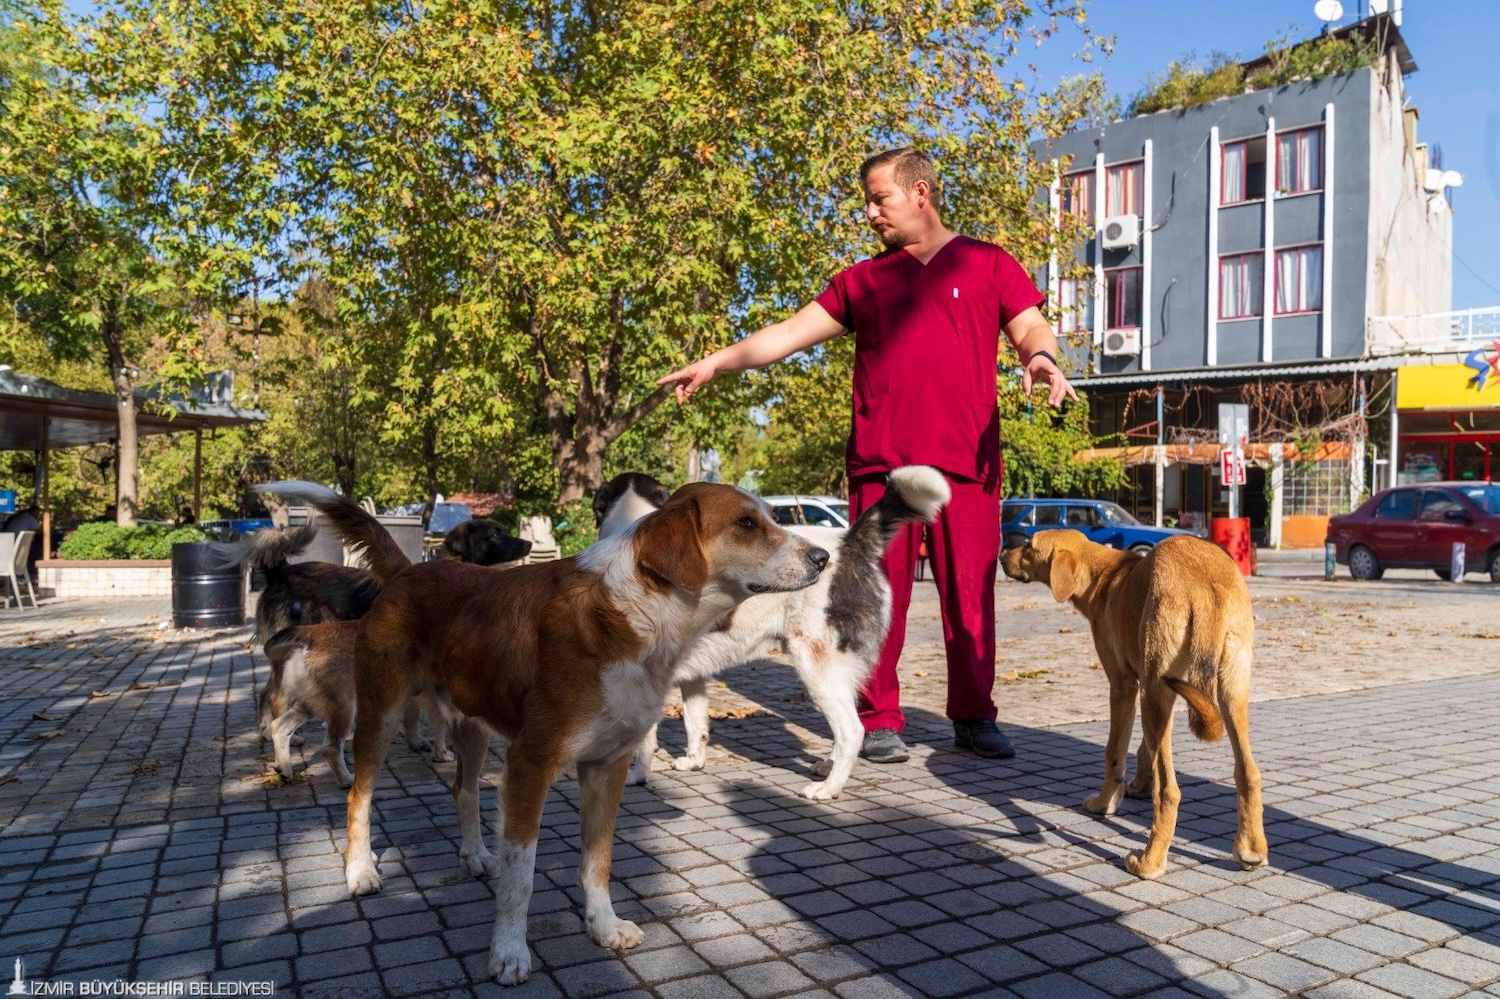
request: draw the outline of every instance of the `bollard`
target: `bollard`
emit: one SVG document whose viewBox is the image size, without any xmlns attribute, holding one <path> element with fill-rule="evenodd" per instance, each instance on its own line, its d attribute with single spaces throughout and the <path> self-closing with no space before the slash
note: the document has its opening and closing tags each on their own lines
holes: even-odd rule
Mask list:
<svg viewBox="0 0 1500 999">
<path fill-rule="evenodd" d="M 1328 540 L 1325 544 L 1324 578 L 1327 582 L 1335 579 L 1336 557 L 1336 544 Z"/>
<path fill-rule="evenodd" d="M 1465 542 L 1460 541 L 1453 544 L 1450 566 L 1450 580 L 1455 583 L 1461 583 L 1464 579 L 1466 547 Z"/>
</svg>

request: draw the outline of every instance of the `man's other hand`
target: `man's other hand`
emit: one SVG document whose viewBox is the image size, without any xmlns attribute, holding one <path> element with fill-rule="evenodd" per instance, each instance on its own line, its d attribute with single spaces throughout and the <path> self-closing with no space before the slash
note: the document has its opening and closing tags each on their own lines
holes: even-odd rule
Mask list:
<svg viewBox="0 0 1500 999">
<path fill-rule="evenodd" d="M 717 371 L 717 366 L 710 357 L 703 359 L 658 379 L 657 385 L 674 385 L 676 400 L 679 405 L 689 402 L 697 388 L 709 381 Z"/>
<path fill-rule="evenodd" d="M 1048 401 L 1051 406 L 1058 408 L 1066 397 L 1077 402 L 1077 393 L 1054 362 L 1044 355 L 1039 354 L 1032 357 L 1023 369 L 1022 380 L 1023 393 L 1029 396 L 1034 385 L 1038 383 L 1043 383 L 1049 386 Z"/>
</svg>

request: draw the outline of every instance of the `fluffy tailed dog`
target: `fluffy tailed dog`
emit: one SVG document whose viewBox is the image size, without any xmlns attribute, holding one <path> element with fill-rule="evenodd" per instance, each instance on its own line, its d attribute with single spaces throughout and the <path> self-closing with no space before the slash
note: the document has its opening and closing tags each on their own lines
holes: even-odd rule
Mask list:
<svg viewBox="0 0 1500 999">
<path fill-rule="evenodd" d="M 687 753 L 673 762 L 677 770 L 697 770 L 705 766 L 709 733 L 707 678 L 748 660 L 773 642 L 782 645 L 814 702 L 828 720 L 833 736 L 832 755 L 816 764 L 814 774 L 825 779 L 807 785 L 800 793 L 810 799 L 838 798 L 851 773 L 864 736 L 857 710 L 857 693 L 873 668 L 890 626 L 891 592 L 881 563 L 887 547 L 902 527 L 913 522 L 931 523 L 952 494 L 941 473 L 927 466 L 907 466 L 891 472 L 883 499 L 860 516 L 832 551 L 829 568 L 814 586 L 792 592 L 756 596 L 729 612 L 678 661 L 676 678 L 681 686 L 687 735 Z M 637 475 L 628 490 L 615 490 L 602 522 L 601 535 L 624 519 L 615 515 L 631 496 L 649 496 L 648 477 Z M 644 782 L 657 746 L 654 725 L 644 740 L 630 775 L 633 782 Z"/>
<path fill-rule="evenodd" d="M 1234 756 L 1239 821 L 1232 854 L 1244 870 L 1264 865 L 1269 857 L 1263 828 L 1261 776 L 1252 756 L 1247 725 L 1254 628 L 1250 592 L 1234 563 L 1217 545 L 1192 537 L 1169 537 L 1143 556 L 1093 543 L 1074 530 L 1039 531 L 1026 546 L 1011 549 L 1002 556 L 1003 571 L 1015 580 L 1048 583 L 1056 600 L 1069 601 L 1089 620 L 1094 642 L 1110 686 L 1110 722 L 1104 782 L 1099 794 L 1084 801 L 1086 811 L 1113 815 L 1124 793 L 1153 799 L 1153 820 L 1147 848 L 1126 858 L 1127 869 L 1145 879 L 1162 875 L 1177 819 L 1180 794 L 1171 757 L 1171 728 L 1174 700 L 1180 694 L 1188 704 L 1190 730 L 1201 739 L 1212 742 L 1228 731 Z M 1137 755 L 1137 779 L 1126 789 L 1126 758 L 1139 695 L 1144 735 Z"/>
<path fill-rule="evenodd" d="M 616 476 L 597 490 L 592 505 L 599 537 L 607 537 L 618 533 L 627 526 L 664 505 L 671 491 L 652 476 L 636 472 L 626 472 Z"/>
<path fill-rule="evenodd" d="M 461 855 L 474 873 L 491 872 L 497 904 L 489 970 L 503 985 L 526 980 L 532 965 L 525 934 L 541 817 L 547 790 L 564 768 L 575 764 L 579 779 L 582 847 L 578 878 L 589 936 L 605 948 L 630 947 L 643 938 L 637 925 L 617 918 L 610 901 L 609 878 L 615 819 L 631 755 L 657 717 L 683 649 L 750 595 L 800 589 L 818 581 L 829 554 L 775 525 L 752 497 L 732 487 L 694 483 L 677 491 L 661 509 L 573 558 L 499 572 L 444 560 L 415 565 L 390 575 L 356 636 L 355 779 L 349 795 L 346 876 L 351 894 L 374 892 L 382 884 L 370 846 L 369 814 L 372 794 L 402 703 L 411 693 L 430 689 L 449 716 L 460 763 L 454 791 L 463 839 Z M 492 730 L 510 739 L 500 793 L 498 858 L 484 849 L 479 818 L 479 776 Z"/>
</svg>

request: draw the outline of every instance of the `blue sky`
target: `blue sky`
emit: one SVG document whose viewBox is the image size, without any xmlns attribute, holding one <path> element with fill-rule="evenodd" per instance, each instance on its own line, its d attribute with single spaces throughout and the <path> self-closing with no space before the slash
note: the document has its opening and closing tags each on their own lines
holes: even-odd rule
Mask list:
<svg viewBox="0 0 1500 999">
<path fill-rule="evenodd" d="M 1464 185 L 1454 195 L 1453 309 L 1500 306 L 1500 43 L 1500 1 L 1488 0 L 1406 0 L 1401 30 L 1419 70 L 1406 80 L 1408 97 L 1420 109 L 1419 139 L 1441 147 L 1444 167 L 1464 174 Z M 1182 54 L 1195 53 L 1201 60 L 1217 49 L 1246 59 L 1263 53 L 1265 41 L 1292 32 L 1298 38 L 1315 34 L 1322 24 L 1313 14 L 1314 0 L 1094 0 L 1088 4 L 1088 23 L 1097 33 L 1116 36 L 1114 56 L 1085 65 L 1071 58 L 1077 36 L 1062 35 L 1030 53 L 1046 87 L 1076 73 L 1102 70 L 1110 91 L 1128 98 L 1154 73 Z M 1345 24 L 1359 14 L 1362 0 L 1343 0 Z"/>
</svg>

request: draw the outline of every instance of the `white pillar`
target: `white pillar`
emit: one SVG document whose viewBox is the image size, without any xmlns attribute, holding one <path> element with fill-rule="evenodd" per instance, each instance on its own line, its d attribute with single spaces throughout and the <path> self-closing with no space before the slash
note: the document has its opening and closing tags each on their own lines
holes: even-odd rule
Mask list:
<svg viewBox="0 0 1500 999">
<path fill-rule="evenodd" d="M 1166 446 L 1157 444 L 1153 446 L 1154 456 L 1155 494 L 1154 507 L 1154 525 L 1159 528 L 1163 526 L 1164 514 L 1164 496 L 1166 456 Z"/>
<path fill-rule="evenodd" d="M 1321 331 L 1320 343 L 1321 357 L 1333 357 L 1333 295 L 1334 199 L 1334 105 L 1330 102 L 1325 107 L 1325 120 L 1323 142 L 1323 197 L 1322 298 Z"/>
<path fill-rule="evenodd" d="M 1387 485 L 1393 487 L 1398 484 L 1398 439 L 1399 411 L 1397 407 L 1397 392 L 1399 371 L 1393 371 L 1390 390 L 1391 402 L 1391 414 L 1389 448 L 1389 479 Z"/>
<path fill-rule="evenodd" d="M 1265 195 L 1263 202 L 1263 224 L 1264 240 L 1262 337 L 1261 362 L 1273 361 L 1273 342 L 1272 337 L 1276 282 L 1275 273 L 1275 226 L 1274 197 L 1276 190 L 1276 141 L 1274 117 L 1268 117 L 1266 133 Z"/>
<path fill-rule="evenodd" d="M 1219 277 L 1218 214 L 1221 189 L 1221 152 L 1219 127 L 1215 126 L 1210 131 L 1208 214 L 1208 224 L 1206 338 L 1206 364 L 1217 365 L 1217 317 L 1219 293 Z"/>
<path fill-rule="evenodd" d="M 1108 308 L 1103 264 L 1102 221 L 1105 209 L 1105 180 L 1104 153 L 1098 152 L 1095 159 L 1094 190 L 1094 223 L 1096 227 L 1093 307 L 1094 317 L 1093 342 L 1095 350 L 1102 350 L 1105 312 Z"/>
<path fill-rule="evenodd" d="M 1152 315 L 1151 303 L 1152 249 L 1152 141 L 1148 139 L 1144 141 L 1142 193 L 1142 221 L 1141 254 L 1142 262 L 1141 285 L 1142 300 L 1140 313 L 1141 329 L 1141 346 L 1140 363 L 1142 371 L 1151 370 Z M 1158 503 L 1157 523 L 1160 524 L 1160 508 Z"/>
<path fill-rule="evenodd" d="M 1272 549 L 1281 548 L 1282 532 L 1282 523 L 1284 515 L 1284 445 L 1280 442 L 1269 444 L 1269 450 L 1271 466 L 1269 472 L 1272 492 L 1268 517 L 1268 544 Z"/>
</svg>

